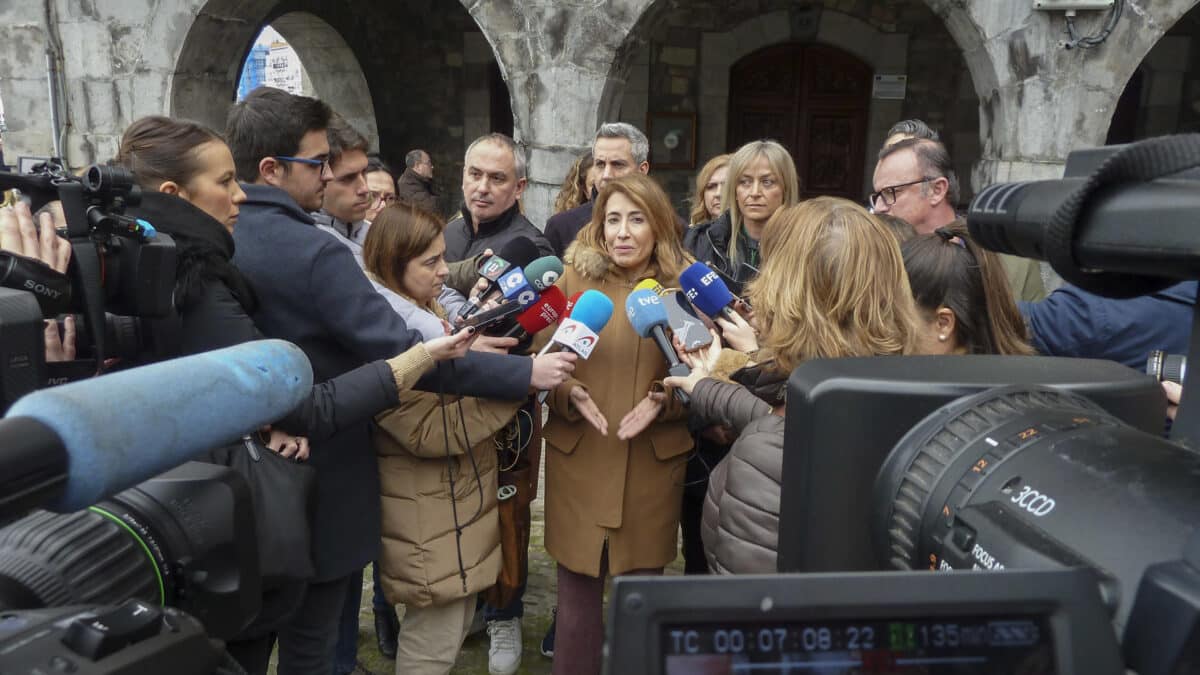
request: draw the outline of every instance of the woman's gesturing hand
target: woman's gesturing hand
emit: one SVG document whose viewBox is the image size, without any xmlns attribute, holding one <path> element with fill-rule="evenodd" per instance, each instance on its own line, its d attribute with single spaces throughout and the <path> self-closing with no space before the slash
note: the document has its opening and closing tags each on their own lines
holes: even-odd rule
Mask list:
<svg viewBox="0 0 1200 675">
<path fill-rule="evenodd" d="M 631 439 L 643 431 L 656 419 L 663 408 L 665 398 L 661 392 L 650 392 L 628 413 L 622 418 L 617 435 L 620 440 Z"/>
<path fill-rule="evenodd" d="M 475 336 L 475 328 L 467 327 L 453 334 L 424 342 L 425 347 L 435 361 L 439 361 L 463 357 L 470 348 Z"/>
<path fill-rule="evenodd" d="M 570 393 L 570 400 L 573 407 L 598 431 L 603 435 L 607 437 L 608 425 L 607 420 L 586 389 L 581 386 L 574 386 Z"/>
</svg>

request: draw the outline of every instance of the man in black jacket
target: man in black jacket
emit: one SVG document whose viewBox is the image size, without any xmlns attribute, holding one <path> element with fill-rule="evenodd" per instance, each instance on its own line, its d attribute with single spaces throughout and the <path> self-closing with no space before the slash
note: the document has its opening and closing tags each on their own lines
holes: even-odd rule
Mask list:
<svg viewBox="0 0 1200 675">
<path fill-rule="evenodd" d="M 423 150 L 416 149 L 409 152 L 405 157 L 406 169 L 396 182 L 395 190 L 397 199 L 407 201 L 433 213 L 438 213 L 437 202 L 438 195 L 435 190 L 433 180 L 433 164 L 430 155 Z"/>
<path fill-rule="evenodd" d="M 459 261 L 478 255 L 486 249 L 499 251 L 507 241 L 518 236 L 527 237 L 536 244 L 541 255 L 553 255 L 554 251 L 540 230 L 520 213 L 519 200 L 526 186 L 525 159 L 513 140 L 504 134 L 493 133 L 478 138 L 469 145 L 465 156 L 462 187 L 464 203 L 461 213 L 448 223 L 445 231 L 446 249 L 445 257 L 447 261 Z"/>
<path fill-rule="evenodd" d="M 316 228 L 309 212 L 321 208 L 324 185 L 330 178 L 326 132 L 332 110 L 321 101 L 263 87 L 232 107 L 225 130 L 247 195 L 235 233 L 235 264 L 250 281 L 260 300 L 255 322 L 266 336 L 290 340 L 302 348 L 311 361 L 315 381 L 323 381 L 369 361 L 399 354 L 422 340 L 371 286 L 344 245 Z M 311 463 L 317 471 L 317 515 L 313 527 L 315 578 L 309 585 L 302 606 L 279 633 L 279 675 L 330 675 L 339 616 L 349 583 L 361 583 L 360 570 L 377 556 L 380 544 L 379 486 L 376 461 L 369 441 L 367 424 L 356 424 L 313 446 Z M 492 398 L 522 399 L 530 388 L 555 387 L 574 366 L 568 361 L 535 363 L 527 357 L 474 353 L 423 378 L 421 388 Z"/>
</svg>

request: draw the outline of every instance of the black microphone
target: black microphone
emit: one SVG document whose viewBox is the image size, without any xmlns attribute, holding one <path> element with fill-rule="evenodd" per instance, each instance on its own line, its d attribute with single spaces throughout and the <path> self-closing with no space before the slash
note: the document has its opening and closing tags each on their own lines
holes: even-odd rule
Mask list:
<svg viewBox="0 0 1200 675">
<path fill-rule="evenodd" d="M 499 283 L 505 274 L 516 267 L 524 267 L 539 257 L 539 252 L 535 244 L 528 237 L 515 237 L 504 244 L 498 253 L 482 263 L 479 269 L 480 278 L 488 281 L 488 287 L 477 296 L 469 297 L 467 305 L 461 313 L 462 318 L 467 318 L 478 311 L 483 303 L 493 294 L 499 290 Z"/>
</svg>

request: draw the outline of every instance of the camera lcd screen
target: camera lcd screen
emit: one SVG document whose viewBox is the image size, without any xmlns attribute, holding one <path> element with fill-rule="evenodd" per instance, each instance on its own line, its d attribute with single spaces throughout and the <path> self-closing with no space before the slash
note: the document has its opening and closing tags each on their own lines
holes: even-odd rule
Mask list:
<svg viewBox="0 0 1200 675">
<path fill-rule="evenodd" d="M 660 632 L 662 671 L 668 675 L 727 675 L 737 673 L 776 673 L 837 675 L 861 673 L 951 675 L 1051 675 L 1055 673 L 1054 641 L 1045 615 L 1008 615 L 969 618 L 947 617 L 914 620 L 909 618 L 758 623 L 695 623 L 663 625 Z"/>
</svg>

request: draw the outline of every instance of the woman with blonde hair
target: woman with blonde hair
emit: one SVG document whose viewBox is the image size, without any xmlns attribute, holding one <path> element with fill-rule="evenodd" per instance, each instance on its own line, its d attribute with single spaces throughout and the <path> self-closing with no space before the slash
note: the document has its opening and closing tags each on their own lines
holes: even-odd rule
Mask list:
<svg viewBox="0 0 1200 675">
<path fill-rule="evenodd" d="M 761 140 L 745 144 L 730 157 L 725 185 L 720 197 L 720 203 L 725 212 L 714 220 L 691 228 L 686 232 L 684 245 L 699 261 L 704 262 L 721 276 L 735 295 L 741 295 L 743 288 L 757 273 L 760 263 L 759 241 L 765 224 L 779 209 L 796 204 L 799 196 L 799 181 L 793 160 L 787 150 L 779 143 L 771 140 Z"/>
<path fill-rule="evenodd" d="M 590 150 L 579 157 L 568 172 L 555 199 L 553 213 L 557 214 L 574 208 L 591 200 L 594 183 L 594 164 Z"/>
<path fill-rule="evenodd" d="M 686 453 L 693 447 L 681 406 L 662 394 L 661 380 L 667 375 L 665 361 L 652 341 L 640 338 L 623 314 L 625 300 L 640 281 L 653 278 L 665 286 L 676 286 L 679 274 L 691 261 L 680 244 L 675 214 L 665 193 L 652 178 L 637 173 L 608 182 L 596 199 L 592 218 L 566 253 L 566 270 L 557 285 L 569 296 L 586 289 L 602 292 L 615 304 L 617 314 L 604 327 L 591 357 L 578 362 L 574 375 L 550 393 L 550 417 L 543 434 L 546 444 L 545 485 L 545 543 L 547 552 L 558 562 L 558 603 L 553 673 L 589 675 L 600 673 L 603 593 L 606 575 L 657 574 L 674 559 Z"/>
<path fill-rule="evenodd" d="M 691 412 L 710 422 L 728 425 L 739 433 L 728 456 L 714 469 L 705 502 L 702 532 L 711 571 L 721 573 L 771 573 L 775 572 L 784 425 L 783 415 L 787 378 L 796 367 L 808 359 L 905 354 L 914 353 L 917 337 L 915 309 L 897 242 L 886 227 L 857 204 L 840 198 L 818 197 L 778 211 L 763 230 L 761 242 L 763 266 L 748 290 L 759 328 L 758 363 L 735 372 L 731 378 L 740 384 L 719 381 L 709 376 L 721 352 L 718 342 L 704 354 L 684 355 L 694 370 L 689 378 L 668 378 L 666 384 L 683 388 L 692 395 Z"/>
<path fill-rule="evenodd" d="M 693 227 L 713 220 L 721 216 L 721 196 L 728 174 L 728 167 L 731 155 L 727 154 L 721 154 L 709 160 L 697 175 L 694 191 L 690 201 L 692 205 L 689 221 L 689 225 Z"/>
</svg>

